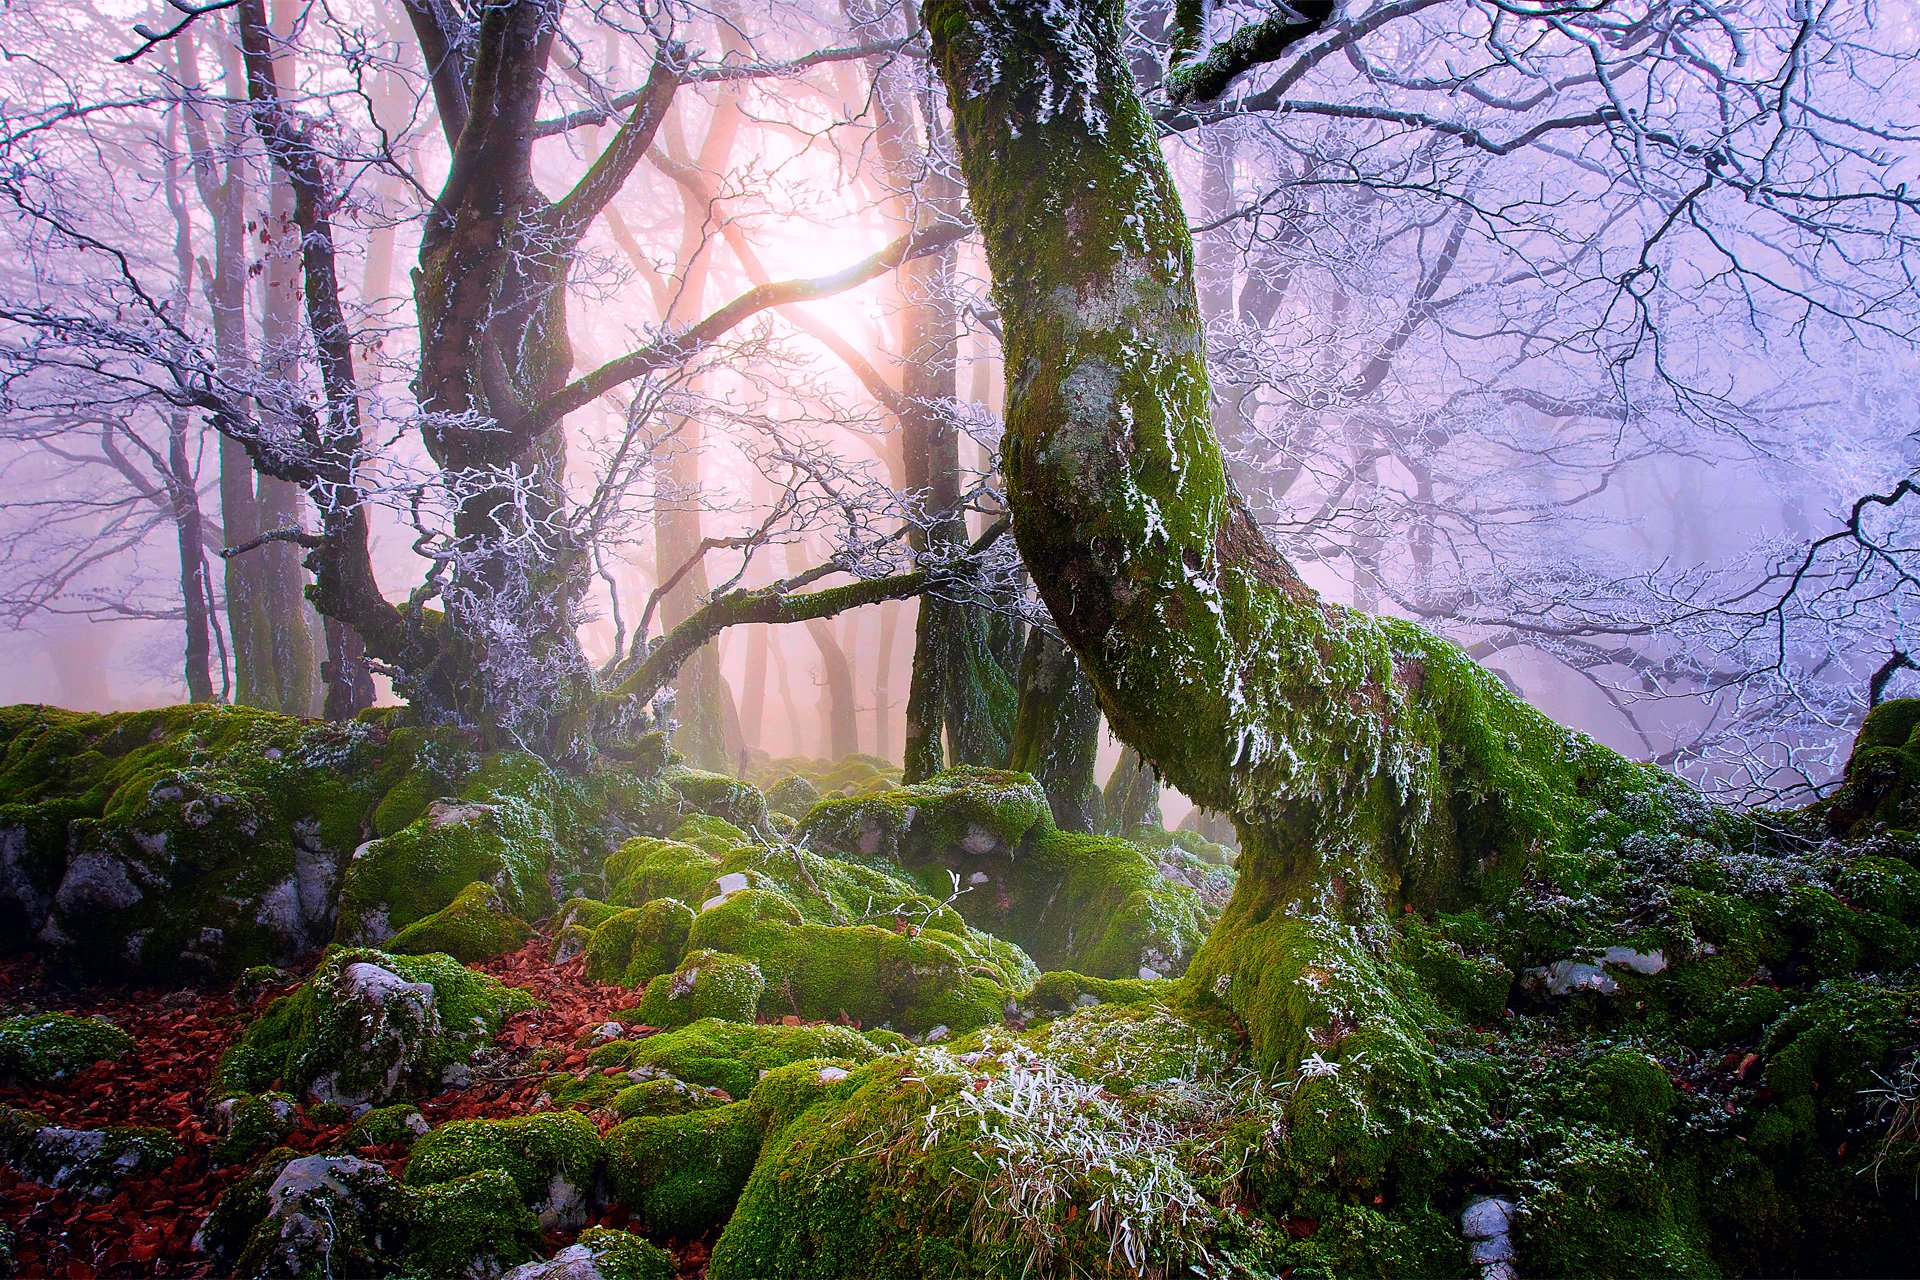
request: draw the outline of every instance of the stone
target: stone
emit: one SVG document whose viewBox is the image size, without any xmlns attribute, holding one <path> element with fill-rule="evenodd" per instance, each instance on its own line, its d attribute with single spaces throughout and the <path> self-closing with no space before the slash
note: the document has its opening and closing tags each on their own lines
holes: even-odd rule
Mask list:
<svg viewBox="0 0 1920 1280">
<path fill-rule="evenodd" d="M 575 1244 L 566 1247 L 547 1259 L 525 1263 L 505 1273 L 500 1280 L 607 1280 L 593 1253 L 584 1245 Z"/>
<path fill-rule="evenodd" d="M 1509 1231 L 1515 1206 L 1509 1201 L 1497 1198 L 1483 1198 L 1468 1205 L 1461 1215 L 1461 1232 L 1468 1240 L 1487 1240 L 1506 1235 Z"/>
<path fill-rule="evenodd" d="M 1601 960 L 1602 965 L 1620 967 L 1644 976 L 1651 976 L 1664 971 L 1668 966 L 1663 952 L 1657 949 L 1649 952 L 1639 952 L 1623 946 L 1611 946 L 1602 953 Z"/>
</svg>

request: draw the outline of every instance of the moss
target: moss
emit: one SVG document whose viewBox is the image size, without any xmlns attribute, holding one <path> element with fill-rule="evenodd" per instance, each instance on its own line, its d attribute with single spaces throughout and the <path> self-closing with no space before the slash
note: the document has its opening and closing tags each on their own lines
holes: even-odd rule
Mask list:
<svg viewBox="0 0 1920 1280">
<path fill-rule="evenodd" d="M 638 907 L 656 899 L 665 898 L 696 902 L 703 900 L 703 891 L 720 866 L 720 857 L 689 843 L 638 836 L 625 842 L 606 860 L 604 872 L 610 902 L 626 907 Z"/>
<path fill-rule="evenodd" d="M 588 1062 L 597 1069 L 620 1064 L 636 1071 L 656 1073 L 699 1086 L 722 1090 L 734 1099 L 745 1099 L 763 1074 L 792 1063 L 820 1059 L 861 1063 L 880 1057 L 895 1046 L 879 1043 L 879 1036 L 832 1024 L 791 1026 L 776 1024 L 752 1025 L 708 1019 L 638 1041 L 615 1041 L 590 1052 Z"/>
<path fill-rule="evenodd" d="M 1406 963 L 1442 1007 L 1468 1022 L 1485 1023 L 1497 1020 L 1506 1009 L 1515 974 L 1497 958 L 1483 953 L 1471 936 L 1480 917 L 1438 917 L 1431 924 L 1414 915 L 1403 916 L 1401 944 Z"/>
<path fill-rule="evenodd" d="M 959 847 L 980 856 L 992 852 L 1009 853 L 1049 811 L 1043 790 L 1026 774 L 963 766 L 945 771 L 913 786 L 894 788 L 871 796 L 824 799 L 806 815 L 795 838 L 809 846 L 859 854 L 882 854 L 905 863 L 928 861 Z"/>
<path fill-rule="evenodd" d="M 406 926 L 387 943 L 387 950 L 396 954 L 446 953 L 465 963 L 481 962 L 519 949 L 532 934 L 528 924 L 508 911 L 497 890 L 490 883 L 474 882 L 459 892 L 447 906 Z"/>
<path fill-rule="evenodd" d="M 1910 832 L 1920 827 L 1920 699 L 1902 699 L 1883 703 L 1870 711 L 1863 722 L 1839 788 L 1824 807 L 1826 823 L 1835 834 L 1861 836 L 1880 826 Z"/>
<path fill-rule="evenodd" d="M 1236 1214 L 1219 1212 L 1213 1203 L 1228 1169 L 1220 1160 L 1224 1133 L 1236 1119 L 1267 1106 L 1260 1090 L 1246 1090 L 1224 1037 L 1158 1009 L 1105 1007 L 1059 1021 L 1026 1042 L 987 1032 L 975 1048 L 923 1049 L 865 1067 L 771 1134 L 734 1214 L 713 1250 L 708 1273 L 713 1277 L 948 1276 L 1181 1274 L 1207 1257 L 1224 1273 L 1246 1239 Z"/>
<path fill-rule="evenodd" d="M 689 933 L 695 918 L 693 910 L 676 899 L 656 899 L 640 907 L 615 913 L 595 928 L 586 951 L 586 975 L 594 981 L 619 983 L 630 986 L 644 986 L 653 978 L 676 970 L 687 951 Z"/>
<path fill-rule="evenodd" d="M 567 900 L 558 910 L 553 918 L 553 926 L 556 931 L 574 926 L 579 926 L 590 932 L 624 909 L 620 906 L 587 898 L 576 897 Z"/>
<path fill-rule="evenodd" d="M 499 1169 L 481 1169 L 440 1184 L 406 1188 L 401 1211 L 407 1243 L 398 1260 L 407 1272 L 434 1280 L 493 1273 L 538 1255 L 540 1241 L 539 1226 L 511 1175 Z"/>
<path fill-rule="evenodd" d="M 348 1150 L 397 1145 L 409 1147 L 429 1131 L 429 1126 L 420 1111 L 411 1104 L 401 1103 L 373 1109 L 354 1122 L 340 1144 Z"/>
<path fill-rule="evenodd" d="M 223 1120 L 225 1131 L 209 1150 L 209 1161 L 218 1166 L 243 1163 L 256 1154 L 283 1141 L 295 1126 L 295 1100 L 286 1093 L 269 1092 L 260 1095 L 247 1094 L 217 1103 L 217 1110 L 224 1111 Z"/>
<path fill-rule="evenodd" d="M 675 1115 L 725 1104 L 728 1099 L 723 1094 L 669 1077 L 658 1077 L 639 1081 L 619 1090 L 607 1104 L 607 1109 L 623 1120 L 646 1116 Z"/>
<path fill-rule="evenodd" d="M 105 1018 L 79 1016 L 56 1012 L 0 1019 L 0 1077 L 34 1085 L 62 1080 L 97 1062 L 117 1059 L 134 1047 L 134 1038 Z"/>
<path fill-rule="evenodd" d="M 516 799 L 491 802 L 436 803 L 403 830 L 365 846 L 348 869 L 341 888 L 339 937 L 342 941 L 377 943 L 449 906 L 468 885 L 481 881 L 496 889 L 506 911 L 527 920 L 550 915 L 554 905 L 547 877 L 553 842 L 552 829 L 529 800 Z"/>
<path fill-rule="evenodd" d="M 1056 1016 L 1095 1004 L 1108 1003 L 1128 1004 L 1157 999 L 1165 993 L 1166 987 L 1157 980 L 1133 979 L 1101 979 L 1066 970 L 1056 970 L 1042 975 L 1021 1003 L 1023 1008 L 1042 1016 Z"/>
<path fill-rule="evenodd" d="M 642 1238 L 625 1231 L 604 1227 L 592 1227 L 580 1233 L 576 1243 L 590 1255 L 603 1280 L 675 1280 L 680 1272 L 672 1255 Z"/>
<path fill-rule="evenodd" d="M 112 1126 L 100 1129 L 74 1129 L 53 1124 L 32 1113 L 0 1105 L 0 1160 L 29 1181 L 94 1198 L 106 1198 L 126 1179 L 149 1176 L 173 1162 L 185 1149 L 169 1131 L 145 1126 Z"/>
<path fill-rule="evenodd" d="M 726 1222 L 755 1164 L 765 1132 L 765 1118 L 747 1102 L 736 1103 L 674 1115 L 637 1118 L 618 1125 L 606 1136 L 607 1174 L 614 1198 L 649 1232 L 689 1239 Z"/>
<path fill-rule="evenodd" d="M 658 1027 L 679 1027 L 707 1017 L 751 1023 L 767 983 L 760 970 L 752 961 L 739 956 L 704 950 L 689 951 L 674 972 L 651 979 L 636 1013 L 641 1020 Z"/>
<path fill-rule="evenodd" d="M 765 794 L 766 803 L 771 810 L 797 819 L 802 818 L 821 797 L 821 791 L 815 783 L 804 776 L 796 774 L 789 774 L 772 785 Z"/>
<path fill-rule="evenodd" d="M 992 967 L 988 956 L 975 951 L 966 938 L 939 930 L 805 924 L 791 902 L 770 891 L 747 889 L 702 912 L 695 920 L 687 945 L 750 958 L 765 981 L 763 1007 L 769 1012 L 818 1019 L 839 1018 L 924 1032 L 940 1026 L 959 1031 L 1000 1022 L 1005 1002 L 1014 995 L 1007 974 Z M 655 989 L 651 985 L 643 1012 L 655 1008 Z"/>
<path fill-rule="evenodd" d="M 442 1070 L 484 1044 L 511 1012 L 536 1007 L 531 997 L 442 955 L 393 956 L 363 948 L 332 951 L 305 985 L 272 1003 L 222 1058 L 214 1079 L 215 1093 L 259 1092 L 279 1084 L 321 1100 L 361 1105 L 388 1102 L 417 1090 L 437 1091 Z M 356 965 L 385 971 L 411 987 L 394 991 L 384 978 L 368 986 L 361 979 L 380 976 Z M 355 992 L 378 992 L 383 1003 L 374 1011 Z"/>
<path fill-rule="evenodd" d="M 700 848 L 713 855 L 720 856 L 742 845 L 753 842 L 744 830 L 723 818 L 705 814 L 695 814 L 678 825 L 670 834 L 669 839 Z"/>
<path fill-rule="evenodd" d="M 755 829 L 766 821 L 768 810 L 767 798 L 751 784 L 722 775 L 684 767 L 674 767 L 665 772 L 662 781 L 680 797 L 686 811 L 719 819 L 738 829 Z"/>
<path fill-rule="evenodd" d="M 601 1155 L 601 1142 L 595 1124 L 575 1111 L 556 1111 L 498 1120 L 455 1121 L 438 1127 L 413 1145 L 404 1181 L 414 1187 L 442 1184 L 481 1170 L 499 1170 L 510 1176 L 523 1201 L 534 1208 L 544 1226 L 576 1226 L 584 1219 L 586 1191 L 592 1187 Z"/>
</svg>

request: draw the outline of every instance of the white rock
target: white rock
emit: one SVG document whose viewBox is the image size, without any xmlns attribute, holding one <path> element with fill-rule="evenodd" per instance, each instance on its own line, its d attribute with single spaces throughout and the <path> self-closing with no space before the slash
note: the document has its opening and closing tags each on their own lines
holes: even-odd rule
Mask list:
<svg viewBox="0 0 1920 1280">
<path fill-rule="evenodd" d="M 730 895 L 750 887 L 746 873 L 736 872 L 722 875 L 716 881 L 717 888 L 722 895 Z"/>
<path fill-rule="evenodd" d="M 590 1036 L 590 1045 L 597 1046 L 618 1039 L 624 1034 L 625 1028 L 620 1022 L 609 1020 L 591 1029 Z"/>
<path fill-rule="evenodd" d="M 818 1073 L 819 1080 L 823 1083 L 832 1083 L 846 1078 L 848 1073 L 845 1069 L 829 1065 L 821 1067 Z"/>
<path fill-rule="evenodd" d="M 943 1024 L 935 1027 L 926 1034 L 923 1042 L 929 1044 L 941 1042 L 950 1036 L 950 1028 Z"/>
<path fill-rule="evenodd" d="M 1662 972 L 1668 965 L 1662 951 L 1658 950 L 1642 953 L 1623 946 L 1614 946 L 1606 949 L 1600 958 L 1603 964 L 1625 968 L 1636 973 L 1649 976 Z"/>
<path fill-rule="evenodd" d="M 978 885 L 988 883 L 991 879 L 990 875 L 984 871 L 975 871 L 968 876 L 967 883 L 971 885 Z"/>
<path fill-rule="evenodd" d="M 1138 978 L 1145 980 L 1158 979 L 1164 976 L 1159 971 L 1147 966 L 1141 966 L 1138 970 Z"/>
<path fill-rule="evenodd" d="M 598 1267 L 593 1254 L 586 1246 L 575 1244 L 562 1249 L 550 1258 L 524 1263 L 506 1272 L 500 1280 L 605 1280 L 604 1274 Z"/>
<path fill-rule="evenodd" d="M 1597 966 L 1571 960 L 1560 960 L 1544 968 L 1530 971 L 1536 976 L 1545 980 L 1549 995 L 1564 996 L 1583 990 L 1592 991 L 1602 995 L 1611 994 L 1618 990 L 1618 983 Z"/>
</svg>

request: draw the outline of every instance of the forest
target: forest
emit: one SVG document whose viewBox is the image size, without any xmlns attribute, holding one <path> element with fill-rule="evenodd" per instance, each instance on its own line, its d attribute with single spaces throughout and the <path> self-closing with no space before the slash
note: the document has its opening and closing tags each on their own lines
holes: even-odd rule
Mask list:
<svg viewBox="0 0 1920 1280">
<path fill-rule="evenodd" d="M 1360 1280 L 1914 1275 L 1920 1242 L 1920 11 L 1873 0 L 16 0 L 0 8 L 0 1277 L 210 1276 L 459 1280 Z"/>
</svg>

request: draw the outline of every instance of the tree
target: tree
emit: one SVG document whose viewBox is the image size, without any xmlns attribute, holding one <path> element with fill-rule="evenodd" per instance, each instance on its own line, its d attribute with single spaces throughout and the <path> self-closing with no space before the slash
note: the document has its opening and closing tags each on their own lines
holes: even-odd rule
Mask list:
<svg viewBox="0 0 1920 1280">
<path fill-rule="evenodd" d="M 1419 1073 L 1416 1030 L 1398 997 L 1386 929 L 1404 905 L 1437 911 L 1475 900 L 1484 884 L 1520 874 L 1533 850 L 1575 839 L 1584 815 L 1664 785 L 1659 777 L 1551 724 L 1454 647 L 1412 626 L 1330 605 L 1267 542 L 1231 482 L 1212 430 L 1205 343 L 1186 219 L 1123 50 L 1121 5 L 1105 0 L 1035 9 L 998 0 L 942 0 L 926 10 L 936 58 L 950 95 L 972 203 L 993 271 L 1009 374 L 1005 468 L 1017 540 L 1042 598 L 1086 668 L 1114 731 L 1199 805 L 1233 815 L 1243 848 L 1237 894 L 1190 972 L 1193 991 L 1227 1006 L 1245 1023 L 1262 1066 L 1292 1073 L 1311 1052 L 1384 1077 Z M 1180 6 L 1172 73 L 1185 94 L 1214 89 L 1318 29 L 1330 5 L 1308 19 L 1285 9 L 1209 46 L 1204 5 Z M 1895 218 L 1910 204 L 1903 189 L 1880 197 Z"/>
</svg>

